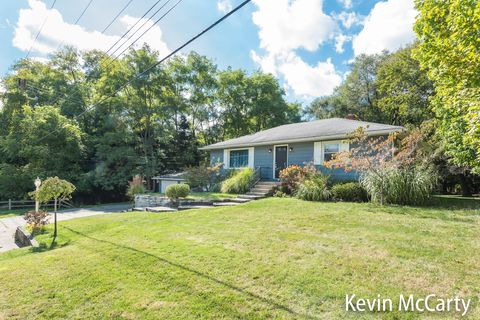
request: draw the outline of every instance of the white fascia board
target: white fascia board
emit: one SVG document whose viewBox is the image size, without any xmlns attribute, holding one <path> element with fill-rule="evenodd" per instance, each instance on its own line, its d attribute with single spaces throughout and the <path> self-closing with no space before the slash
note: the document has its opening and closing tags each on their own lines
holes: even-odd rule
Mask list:
<svg viewBox="0 0 480 320">
<path fill-rule="evenodd" d="M 292 139 L 272 141 L 263 142 L 255 143 L 250 143 L 233 145 L 225 146 L 218 146 L 212 147 L 206 146 L 198 149 L 203 150 L 216 150 L 238 148 L 245 148 L 258 146 L 273 145 L 284 144 L 305 142 L 326 141 L 333 140 L 348 139 L 352 138 L 351 133 L 349 134 L 330 135 L 322 136 L 312 137 Z M 375 136 L 384 135 L 392 133 L 402 131 L 400 130 L 377 130 L 375 131 L 371 131 L 365 132 L 367 136 Z"/>
</svg>

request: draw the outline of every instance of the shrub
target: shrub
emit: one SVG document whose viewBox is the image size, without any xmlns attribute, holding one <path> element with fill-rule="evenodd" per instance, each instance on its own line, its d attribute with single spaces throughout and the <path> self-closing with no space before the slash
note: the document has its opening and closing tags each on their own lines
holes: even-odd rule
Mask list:
<svg viewBox="0 0 480 320">
<path fill-rule="evenodd" d="M 240 193 L 244 193 L 248 191 L 254 178 L 254 169 L 248 168 L 236 172 L 229 178 L 223 181 L 221 188 L 221 193 L 233 193 L 237 194 Z"/>
<path fill-rule="evenodd" d="M 366 191 L 359 183 L 355 182 L 350 182 L 348 183 L 337 184 L 332 187 L 332 195 L 334 199 L 338 200 L 354 202 L 364 202 L 368 200 L 368 195 Z"/>
<path fill-rule="evenodd" d="M 311 177 L 316 173 L 316 169 L 312 166 L 308 166 L 302 167 L 298 165 L 292 165 L 280 171 L 279 176 L 283 187 L 283 191 L 288 194 L 293 194 L 298 190 L 299 186 L 303 184 L 305 180 Z"/>
<path fill-rule="evenodd" d="M 386 178 L 382 179 L 373 173 L 366 173 L 362 175 L 361 184 L 367 191 L 373 202 L 382 203 L 382 196 L 385 203 L 405 205 L 419 205 L 423 204 L 431 197 L 436 185 L 436 178 L 432 170 L 413 167 L 408 168 L 389 168 L 380 176 Z"/>
<path fill-rule="evenodd" d="M 188 184 L 180 183 L 182 184 L 174 184 L 167 187 L 165 192 L 167 197 L 174 201 L 178 199 L 179 198 L 184 198 L 188 196 L 190 192 L 190 188 Z"/>
<path fill-rule="evenodd" d="M 214 166 L 208 166 L 203 164 L 196 167 L 192 167 L 187 170 L 185 176 L 186 181 L 191 188 L 198 188 L 202 191 L 211 191 L 219 184 L 222 179 L 221 170 L 223 164 L 218 164 Z"/>
<path fill-rule="evenodd" d="M 325 201 L 330 199 L 332 193 L 328 189 L 328 177 L 320 174 L 316 174 L 308 179 L 301 185 L 299 187 L 295 194 L 296 197 L 303 200 L 312 201 Z"/>
<path fill-rule="evenodd" d="M 143 179 L 139 176 L 135 176 L 129 183 L 129 184 L 126 195 L 131 199 L 133 200 L 137 194 L 142 194 L 146 192 L 146 189 L 143 183 Z"/>
<path fill-rule="evenodd" d="M 35 234 L 40 232 L 43 231 L 45 225 L 49 223 L 49 216 L 48 212 L 39 210 L 38 212 L 34 211 L 30 211 L 25 214 L 24 218 L 27 222 L 27 227 L 32 234 Z"/>
</svg>

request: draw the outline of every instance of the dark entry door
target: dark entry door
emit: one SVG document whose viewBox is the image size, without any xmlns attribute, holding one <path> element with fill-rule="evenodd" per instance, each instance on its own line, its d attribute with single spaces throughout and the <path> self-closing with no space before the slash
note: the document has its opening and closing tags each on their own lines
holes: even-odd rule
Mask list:
<svg viewBox="0 0 480 320">
<path fill-rule="evenodd" d="M 276 147 L 275 148 L 275 178 L 279 178 L 279 172 L 287 167 L 287 146 L 278 146 Z"/>
</svg>

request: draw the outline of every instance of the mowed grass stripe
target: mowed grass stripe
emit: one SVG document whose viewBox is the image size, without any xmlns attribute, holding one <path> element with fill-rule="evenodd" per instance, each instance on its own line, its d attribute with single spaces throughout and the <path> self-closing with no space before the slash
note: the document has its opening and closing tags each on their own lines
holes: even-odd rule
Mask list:
<svg viewBox="0 0 480 320">
<path fill-rule="evenodd" d="M 235 207 L 194 210 L 171 214 L 133 213 L 108 215 L 62 222 L 58 247 L 53 250 L 36 253 L 24 249 L 0 255 L 0 311 L 7 318 L 141 318 L 146 319 L 167 318 L 315 318 L 358 317 L 343 311 L 345 293 L 374 298 L 378 293 L 385 297 L 396 297 L 401 293 L 451 295 L 458 293 L 470 297 L 476 297 L 480 284 L 477 268 L 480 258 L 475 253 L 480 248 L 478 209 L 379 207 L 369 204 L 335 203 L 312 203 L 291 199 L 271 198 Z M 51 234 L 39 236 L 40 241 L 49 243 Z M 480 316 L 477 306 L 469 316 Z M 386 318 L 400 316 L 395 313 L 380 316 Z M 365 314 L 365 318 L 378 318 L 377 314 Z M 420 315 L 410 314 L 414 319 Z"/>
</svg>

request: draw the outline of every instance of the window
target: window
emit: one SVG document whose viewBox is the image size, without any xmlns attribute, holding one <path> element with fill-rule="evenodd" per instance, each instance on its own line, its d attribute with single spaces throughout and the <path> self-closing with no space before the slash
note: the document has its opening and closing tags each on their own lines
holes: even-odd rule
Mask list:
<svg viewBox="0 0 480 320">
<path fill-rule="evenodd" d="M 230 151 L 230 162 L 229 164 L 230 168 L 233 168 L 248 167 L 248 162 L 249 158 L 248 149 L 244 149 L 246 150 L 234 150 Z"/>
<path fill-rule="evenodd" d="M 324 162 L 332 160 L 332 159 L 336 153 L 338 153 L 340 149 L 340 144 L 338 143 L 329 143 L 324 145 L 324 158 L 323 156 Z"/>
</svg>

